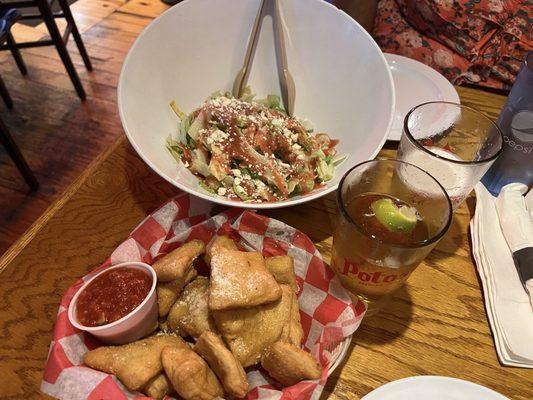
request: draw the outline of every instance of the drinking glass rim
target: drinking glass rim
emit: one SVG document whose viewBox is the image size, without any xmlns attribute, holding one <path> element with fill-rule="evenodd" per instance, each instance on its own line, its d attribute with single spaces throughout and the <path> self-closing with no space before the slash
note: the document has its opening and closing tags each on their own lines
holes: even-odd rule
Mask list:
<svg viewBox="0 0 533 400">
<path fill-rule="evenodd" d="M 499 126 L 490 118 L 480 111 L 472 107 L 453 102 L 443 101 L 429 101 L 415 106 L 407 113 L 404 119 L 404 127 L 403 131 L 411 143 L 424 152 L 435 158 L 461 165 L 478 165 L 487 163 L 492 161 L 498 157 L 502 153 L 504 140 L 503 134 Z M 457 106 L 460 108 L 467 109 L 479 115 L 488 121 L 498 132 L 501 140 L 500 147 L 496 153 L 490 157 L 482 160 L 474 161 L 464 161 L 451 159 L 434 153 L 427 149 L 414 138 L 408 128 L 408 120 L 412 113 L 417 109 L 428 104 L 447 104 Z"/>
<path fill-rule="evenodd" d="M 388 158 L 375 158 L 377 159 L 368 160 L 357 164 L 352 167 L 344 174 L 339 183 L 337 191 L 337 202 L 341 213 L 348 222 L 356 228 L 359 232 L 368 237 L 370 237 L 374 240 L 392 247 L 401 248 L 422 248 L 434 243 L 441 239 L 448 230 L 451 224 L 453 216 L 453 210 L 451 201 L 445 189 L 432 175 L 415 165 L 401 160 Z M 389 241 L 381 239 L 369 233 L 351 217 L 346 209 L 342 200 L 342 190 L 345 180 L 352 171 L 357 168 L 366 164 L 384 161 L 407 165 L 415 168 L 430 177 L 440 188 L 446 199 L 449 211 L 447 220 L 443 227 L 438 233 L 427 239 L 406 245 L 391 243 Z"/>
</svg>

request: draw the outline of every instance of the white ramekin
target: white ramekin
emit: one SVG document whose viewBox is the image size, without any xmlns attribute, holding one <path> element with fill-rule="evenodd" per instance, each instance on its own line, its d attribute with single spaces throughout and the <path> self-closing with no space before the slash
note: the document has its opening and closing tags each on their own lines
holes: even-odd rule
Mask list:
<svg viewBox="0 0 533 400">
<path fill-rule="evenodd" d="M 77 329 L 82 330 L 91 334 L 103 342 L 111 344 L 125 344 L 136 340 L 152 332 L 156 326 L 158 319 L 158 311 L 156 293 L 157 275 L 150 265 L 140 262 L 125 262 L 105 269 L 86 282 L 74 296 L 69 306 L 68 315 L 71 324 Z M 95 278 L 108 271 L 122 267 L 126 267 L 140 270 L 147 271 L 152 278 L 152 285 L 148 294 L 138 307 L 125 316 L 116 321 L 102 326 L 90 327 L 85 326 L 78 322 L 76 315 L 76 309 L 78 297 Z"/>
</svg>

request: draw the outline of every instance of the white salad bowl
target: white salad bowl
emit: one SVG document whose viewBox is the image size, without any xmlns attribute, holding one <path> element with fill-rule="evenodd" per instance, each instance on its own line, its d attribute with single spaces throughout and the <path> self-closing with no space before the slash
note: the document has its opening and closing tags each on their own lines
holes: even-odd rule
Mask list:
<svg viewBox="0 0 533 400">
<path fill-rule="evenodd" d="M 295 116 L 310 119 L 316 132 L 327 132 L 331 138 L 341 140 L 337 147 L 338 154 L 347 154 L 347 159 L 337 167 L 333 178 L 320 188 L 308 194 L 273 203 L 249 203 L 231 200 L 211 194 L 199 186 L 197 178 L 183 165 L 178 165 L 165 147 L 166 139 L 177 130 L 179 121 L 168 105 L 173 99 L 186 114 L 202 104 L 209 95 L 217 90 L 229 91 L 242 64 L 249 36 L 260 0 L 185 0 L 167 11 L 151 23 L 139 36 L 131 48 L 122 68 L 118 88 L 118 102 L 120 117 L 129 141 L 145 162 L 164 179 L 181 189 L 194 195 L 223 205 L 250 208 L 274 208 L 294 205 L 315 199 L 335 190 L 342 176 L 351 166 L 375 157 L 386 140 L 394 115 L 394 86 L 388 65 L 381 51 L 368 33 L 348 15 L 323 0 L 285 0 L 281 2 L 288 62 L 296 87 Z M 264 97 L 268 94 L 281 94 L 277 70 L 272 20 L 268 14 L 264 20 L 249 78 L 248 84 L 257 97 Z"/>
</svg>

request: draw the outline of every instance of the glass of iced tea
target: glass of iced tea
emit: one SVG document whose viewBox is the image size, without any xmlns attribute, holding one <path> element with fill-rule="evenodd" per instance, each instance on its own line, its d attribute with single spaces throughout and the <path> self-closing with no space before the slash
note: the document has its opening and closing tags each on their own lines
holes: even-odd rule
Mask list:
<svg viewBox="0 0 533 400">
<path fill-rule="evenodd" d="M 340 212 L 333 239 L 332 266 L 345 288 L 355 297 L 362 299 L 368 305 L 367 315 L 375 314 L 405 282 L 409 276 L 433 248 L 446 232 L 451 222 L 452 212 L 451 202 L 445 190 L 437 180 L 417 166 L 397 160 L 387 159 L 377 159 L 358 164 L 346 173 L 340 182 L 337 197 Z"/>
</svg>

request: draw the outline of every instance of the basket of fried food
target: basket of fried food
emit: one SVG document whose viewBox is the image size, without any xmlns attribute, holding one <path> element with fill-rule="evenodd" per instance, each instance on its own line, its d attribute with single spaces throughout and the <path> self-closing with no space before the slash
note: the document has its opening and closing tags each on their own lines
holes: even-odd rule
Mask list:
<svg viewBox="0 0 533 400">
<path fill-rule="evenodd" d="M 282 387 L 292 386 L 304 380 L 316 380 L 321 378 L 322 367 L 312 354 L 300 348 L 303 336 L 297 295 L 298 290 L 292 258 L 288 255 L 265 258 L 259 253 L 239 250 L 235 242 L 227 236 L 216 236 L 206 250 L 203 241 L 192 240 L 152 264 L 158 278 L 157 292 L 160 322 L 157 334 L 123 346 L 103 346 L 88 352 L 84 357 L 84 364 L 94 369 L 113 374 L 131 391 L 139 391 L 156 399 L 175 393 L 185 400 L 206 399 L 221 397 L 244 398 L 250 389 L 245 368 L 259 365 Z M 203 255 L 210 270 L 210 278 L 198 275 L 192 261 Z"/>
<path fill-rule="evenodd" d="M 330 373 L 344 356 L 353 333 L 360 324 L 365 308 L 363 304 L 354 304 L 309 238 L 301 232 L 279 221 L 247 211 L 231 210 L 211 216 L 209 205 L 192 204 L 185 195 L 172 199 L 146 218 L 123 243 L 118 246 L 105 263 L 68 289 L 61 302 L 41 386 L 42 392 L 60 399 L 169 399 L 173 398 L 194 399 L 230 398 L 299 400 L 318 398 Z M 77 330 L 70 324 L 66 315 L 73 298 L 85 282 L 107 267 L 126 261 L 141 261 L 151 264 L 157 277 L 156 291 L 159 322 L 148 336 L 124 345 L 106 346 L 89 333 Z"/>
</svg>

